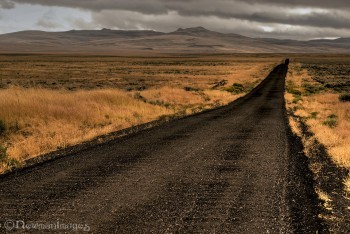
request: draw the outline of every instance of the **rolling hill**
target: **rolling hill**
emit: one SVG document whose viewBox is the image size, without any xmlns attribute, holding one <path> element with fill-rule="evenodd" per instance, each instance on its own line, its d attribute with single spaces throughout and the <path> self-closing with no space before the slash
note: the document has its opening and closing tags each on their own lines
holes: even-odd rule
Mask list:
<svg viewBox="0 0 350 234">
<path fill-rule="evenodd" d="M 264 38 L 253 38 L 231 33 L 227 34 L 211 31 L 201 27 L 181 29 L 168 33 L 145 30 L 112 30 L 108 29 L 96 30 L 74 30 L 63 32 L 24 31 L 0 35 L 0 53 L 65 53 L 108 54 L 137 53 L 148 53 L 152 52 L 167 53 L 350 53 L 350 38 L 341 38 L 334 40 L 319 40 L 305 41 L 283 40 Z"/>
</svg>

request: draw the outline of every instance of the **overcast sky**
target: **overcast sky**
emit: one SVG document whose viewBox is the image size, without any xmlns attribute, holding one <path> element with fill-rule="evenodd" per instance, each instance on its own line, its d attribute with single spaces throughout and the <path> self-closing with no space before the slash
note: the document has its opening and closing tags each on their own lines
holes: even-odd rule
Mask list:
<svg viewBox="0 0 350 234">
<path fill-rule="evenodd" d="M 235 33 L 253 37 L 263 37 L 286 38 L 304 40 L 320 38 L 350 37 L 350 0 L 223 0 L 0 0 L 0 33 L 5 33 L 26 30 L 62 31 L 73 29 L 99 29 L 103 28 L 120 29 L 149 29 L 167 32 L 173 31 L 179 28 L 202 26 L 215 31 Z"/>
</svg>

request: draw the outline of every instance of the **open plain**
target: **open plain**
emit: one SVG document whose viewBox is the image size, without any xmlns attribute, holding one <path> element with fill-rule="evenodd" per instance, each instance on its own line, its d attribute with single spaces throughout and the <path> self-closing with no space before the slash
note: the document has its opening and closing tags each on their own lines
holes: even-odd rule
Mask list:
<svg viewBox="0 0 350 234">
<path fill-rule="evenodd" d="M 198 55 L 135 57 L 92 56 L 54 55 L 1 55 L 0 60 L 0 120 L 2 128 L 0 136 L 0 146 L 7 149 L 7 160 L 3 160 L 2 170 L 6 169 L 14 165 L 21 164 L 24 160 L 90 140 L 98 136 L 155 120 L 188 115 L 227 104 L 248 92 L 262 80 L 281 59 L 279 56 L 259 55 Z"/>
<path fill-rule="evenodd" d="M 6 176 L 2 180 L 3 188 L 9 188 L 8 183 L 22 184 L 30 180 L 38 186 L 25 188 L 23 194 L 14 188 L 1 192 L 8 205 L 20 200 L 29 216 L 40 218 L 51 214 L 52 220 L 62 219 L 61 214 L 71 218 L 83 216 L 93 230 L 128 232 L 135 229 L 147 231 L 156 228 L 175 231 L 231 231 L 243 232 L 260 230 L 288 232 L 309 231 L 347 231 L 349 183 L 348 170 L 349 102 L 343 99 L 349 91 L 349 60 L 347 55 L 331 55 L 320 57 L 316 55 L 291 55 L 289 67 L 279 64 L 264 81 L 264 77 L 287 55 L 175 55 L 153 55 L 149 57 L 133 56 L 128 57 L 72 55 L 0 55 L 1 77 L 0 104 L 0 143 L 2 151 L 2 170 L 22 167 L 26 161 L 57 150 L 78 148 L 62 158 Z M 182 118 L 195 115 L 116 139 L 99 141 L 100 136 L 152 121 Z M 91 207 L 102 210 L 98 217 L 106 216 L 101 222 L 78 204 L 87 199 L 96 193 L 112 205 L 108 209 L 96 198 Z M 46 183 L 37 176 L 51 178 L 50 173 L 57 174 L 64 166 L 63 176 L 54 180 L 58 190 L 40 190 Z M 79 144 L 96 138 L 99 144 L 78 150 Z M 118 205 L 111 197 L 111 193 L 101 194 L 102 187 L 119 194 Z M 51 202 L 59 202 L 67 212 L 62 212 L 52 207 Z M 2 212 L 12 219 L 17 217 L 5 205 Z M 37 203 L 45 197 L 56 197 L 42 206 Z M 140 194 L 126 202 L 129 193 Z M 48 206 L 53 208 L 47 212 L 42 212 Z M 113 184 L 118 187 L 118 192 L 112 189 Z M 256 209 L 265 211 L 253 214 Z M 268 210 L 266 200 L 271 205 Z"/>
<path fill-rule="evenodd" d="M 287 65 L 281 64 L 275 68 L 261 84 L 246 96 L 224 107 L 178 120 L 112 141 L 100 145 L 17 173 L 0 180 L 0 193 L 2 200 L 1 213 L 6 219 L 45 220 L 59 220 L 63 223 L 70 221 L 87 225 L 94 232 L 104 232 L 129 233 L 135 230 L 142 232 L 215 232 L 228 233 L 285 232 L 312 232 L 325 230 L 319 217 L 317 199 L 312 187 L 312 179 L 304 157 L 290 132 L 284 106 L 284 88 Z"/>
</svg>

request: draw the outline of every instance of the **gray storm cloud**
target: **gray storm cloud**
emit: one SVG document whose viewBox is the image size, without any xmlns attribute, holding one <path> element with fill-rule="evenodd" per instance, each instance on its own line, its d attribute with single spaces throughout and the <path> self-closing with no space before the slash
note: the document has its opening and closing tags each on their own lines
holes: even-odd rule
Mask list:
<svg viewBox="0 0 350 234">
<path fill-rule="evenodd" d="M 348 9 L 350 8 L 350 4 L 349 0 L 239 0 L 249 3 L 262 4 L 273 5 L 277 5 L 301 7 L 313 7 L 331 9 L 342 9 L 346 8 Z"/>
<path fill-rule="evenodd" d="M 267 27 L 270 34 L 280 32 L 282 29 L 281 25 L 285 25 L 288 30 L 285 30 L 285 35 L 292 26 L 296 36 L 304 36 L 304 31 L 309 31 L 309 35 L 316 35 L 323 34 L 324 37 L 331 36 L 329 32 L 337 32 L 338 34 L 332 36 L 344 35 L 348 35 L 350 27 L 350 16 L 348 12 L 350 8 L 350 0 L 344 0 L 234 0 L 142 0 L 32 0 L 0 0 L 2 7 L 10 7 L 14 3 L 23 4 L 21 3 L 49 6 L 57 6 L 82 9 L 90 11 L 92 16 L 92 21 L 90 22 L 75 20 L 74 24 L 82 26 L 91 25 L 98 27 L 106 27 L 128 29 L 151 29 L 169 31 L 177 27 L 196 24 L 209 27 L 215 30 L 227 31 L 239 29 L 238 33 L 249 32 L 255 36 L 257 32 L 266 33 Z"/>
<path fill-rule="evenodd" d="M 350 32 L 347 30 L 336 28 L 320 28 L 312 26 L 298 26 L 270 23 L 258 24 L 249 22 L 249 21 L 237 19 L 223 19 L 213 16 L 208 17 L 202 16 L 181 16 L 174 12 L 170 12 L 169 14 L 157 15 L 146 15 L 136 12 L 109 10 L 93 13 L 93 21 L 89 23 L 87 22 L 78 22 L 76 26 L 83 25 L 87 25 L 96 24 L 93 26 L 101 28 L 104 27 L 126 29 L 130 28 L 137 29 L 154 29 L 160 31 L 171 31 L 179 27 L 194 27 L 202 25 L 212 30 L 216 30 L 222 32 L 230 33 L 234 32 L 240 34 L 253 37 L 270 37 L 277 38 L 302 39 L 308 39 L 339 36 L 337 37 L 350 37 Z"/>
<path fill-rule="evenodd" d="M 11 9 L 15 7 L 15 3 L 11 1 L 7 0 L 1 0 L 0 3 L 0 8 L 7 9 Z"/>
<path fill-rule="evenodd" d="M 74 7 L 94 11 L 113 10 L 122 10 L 140 13 L 150 15 L 156 15 L 167 14 L 173 11 L 185 16 L 214 16 L 220 18 L 234 18 L 256 22 L 289 24 L 294 25 L 301 25 L 323 27 L 346 28 L 350 28 L 349 22 L 350 18 L 346 12 L 341 10 L 350 7 L 350 2 L 347 0 L 335 0 L 331 1 L 313 0 L 304 1 L 300 0 L 289 1 L 265 0 L 244 0 L 219 0 L 215 1 L 209 0 L 152 0 L 145 1 L 133 0 L 97 0 L 93 1 L 79 0 L 13 0 L 13 2 L 56 6 Z M 311 7 L 309 14 L 287 13 L 283 13 L 292 7 L 298 8 L 306 6 Z M 317 10 L 324 8 L 323 12 L 313 12 L 313 7 L 317 7 Z M 332 8 L 328 10 L 330 4 Z"/>
<path fill-rule="evenodd" d="M 350 2 L 347 0 L 331 0 L 333 1 L 325 0 L 284 0 L 217 0 L 213 1 L 207 0 L 142 0 L 144 1 L 136 0 L 93 0 L 95 1 L 87 0 L 21 0 L 12 0 L 13 2 L 57 6 L 76 7 L 93 10 L 105 10 L 109 9 L 128 10 L 146 13 L 163 13 L 169 10 L 174 10 L 178 11 L 192 9 L 195 13 L 196 9 L 203 9 L 208 8 L 220 10 L 221 6 L 226 6 L 235 5 L 241 3 L 249 3 L 255 5 L 264 5 L 271 6 L 276 5 L 292 7 L 310 7 L 339 9 L 350 8 Z M 194 4 L 197 8 L 191 8 Z"/>
</svg>

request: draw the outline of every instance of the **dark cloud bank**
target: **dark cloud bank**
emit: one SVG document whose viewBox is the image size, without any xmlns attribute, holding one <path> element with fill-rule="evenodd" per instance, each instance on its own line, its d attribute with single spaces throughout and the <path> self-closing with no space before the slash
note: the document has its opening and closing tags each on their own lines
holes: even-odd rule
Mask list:
<svg viewBox="0 0 350 234">
<path fill-rule="evenodd" d="M 201 25 L 217 31 L 241 33 L 249 36 L 260 37 L 274 37 L 298 39 L 309 39 L 321 37 L 342 37 L 350 36 L 350 17 L 348 13 L 350 9 L 350 0 L 295 0 L 291 1 L 271 0 L 168 0 L 96 0 L 92 1 L 80 0 L 1 0 L 0 7 L 6 8 L 14 7 L 14 3 L 36 4 L 50 6 L 58 6 L 83 9 L 92 12 L 92 22 L 86 22 L 77 20 L 71 23 L 77 27 L 84 28 L 88 27 L 93 28 L 105 27 L 127 29 L 151 29 L 163 31 L 171 31 L 178 27 L 195 26 Z"/>
</svg>

